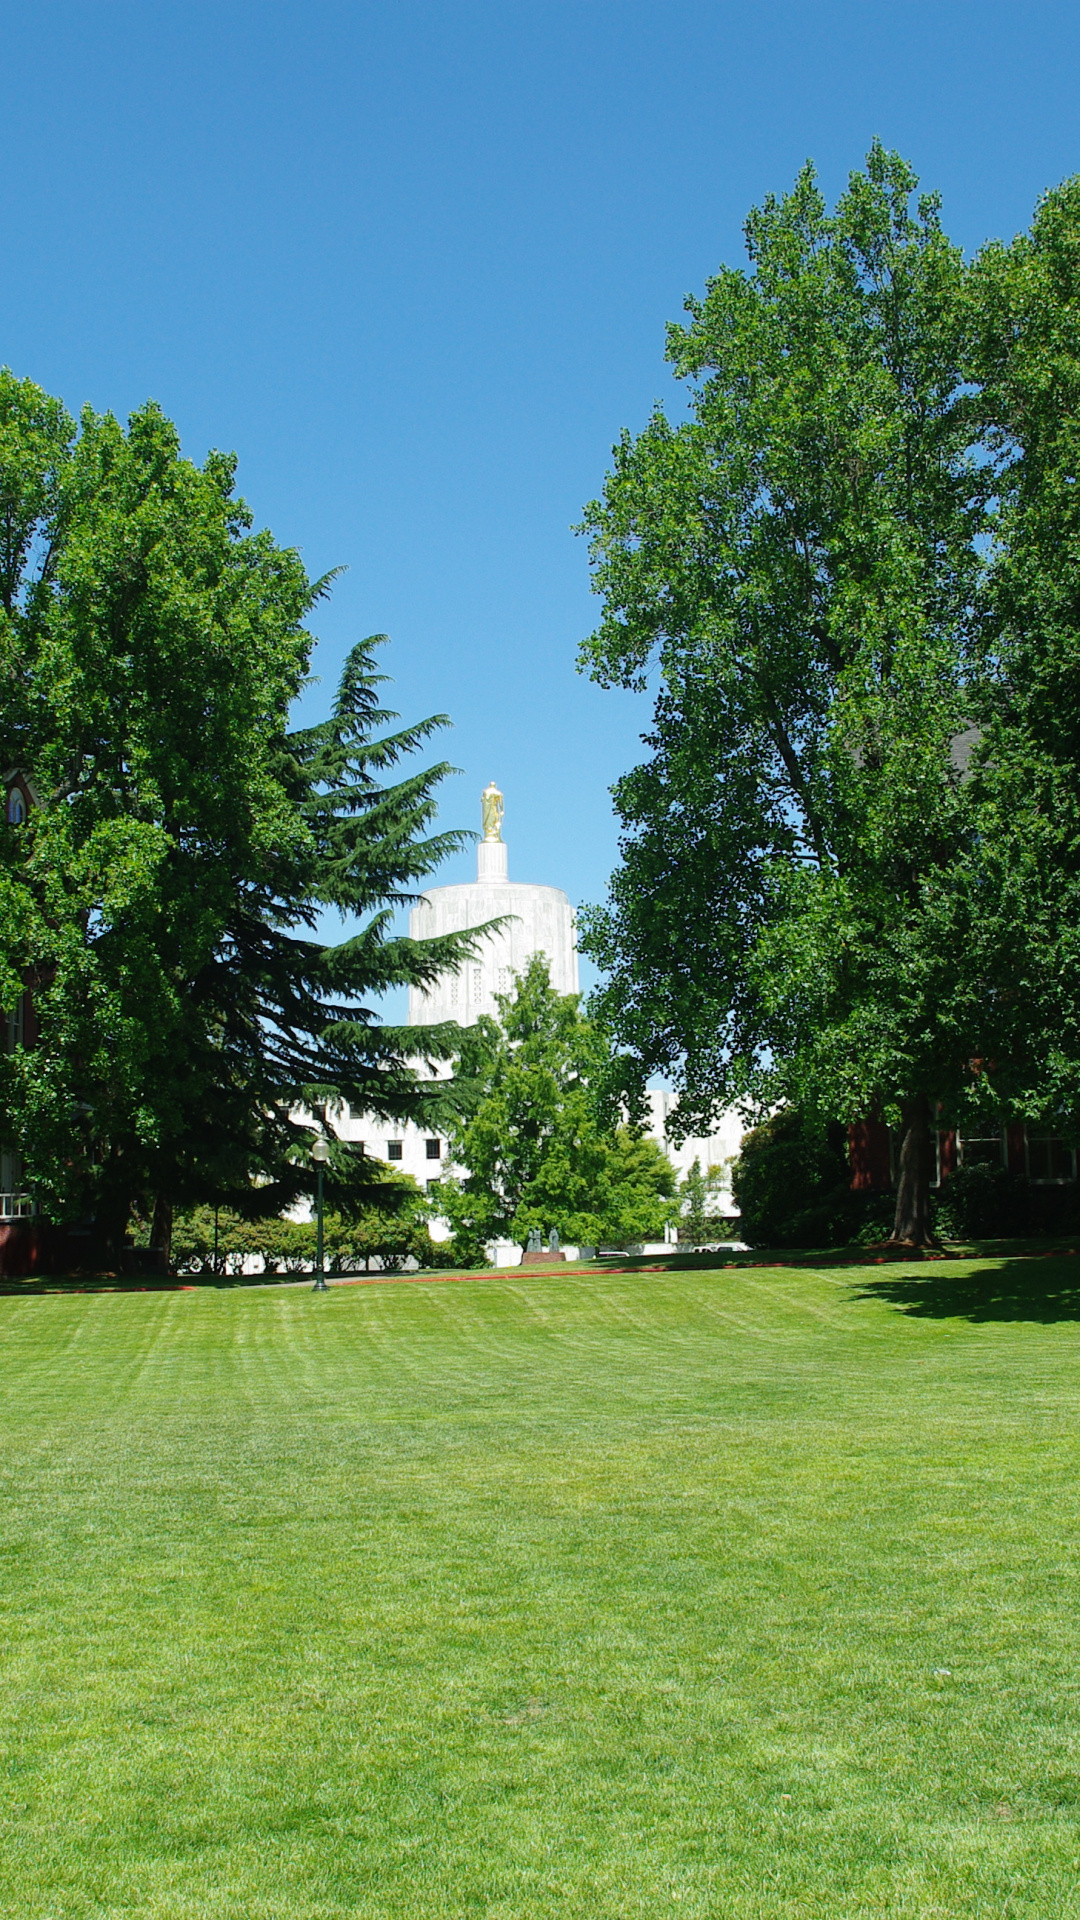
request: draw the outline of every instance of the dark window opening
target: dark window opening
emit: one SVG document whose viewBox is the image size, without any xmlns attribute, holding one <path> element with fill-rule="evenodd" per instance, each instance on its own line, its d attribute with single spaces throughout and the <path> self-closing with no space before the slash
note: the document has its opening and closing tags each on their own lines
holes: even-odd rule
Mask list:
<svg viewBox="0 0 1080 1920">
<path fill-rule="evenodd" d="M 1028 1176 L 1032 1181 L 1042 1183 L 1060 1183 L 1072 1181 L 1075 1176 L 1075 1160 L 1073 1148 L 1057 1135 L 1029 1135 L 1027 1141 L 1027 1162 Z"/>
<path fill-rule="evenodd" d="M 960 1161 L 963 1166 L 982 1165 L 1001 1168 L 1005 1163 L 1004 1138 L 1003 1131 L 992 1135 L 980 1136 L 959 1136 Z"/>
<path fill-rule="evenodd" d="M 437 1160 L 441 1159 L 442 1147 L 440 1139 L 434 1139 L 428 1138 L 425 1143 L 426 1155 L 427 1160 Z"/>
<path fill-rule="evenodd" d="M 401 1161 L 403 1157 L 403 1143 L 399 1140 L 392 1140 L 388 1142 L 388 1159 L 392 1161 Z"/>
</svg>

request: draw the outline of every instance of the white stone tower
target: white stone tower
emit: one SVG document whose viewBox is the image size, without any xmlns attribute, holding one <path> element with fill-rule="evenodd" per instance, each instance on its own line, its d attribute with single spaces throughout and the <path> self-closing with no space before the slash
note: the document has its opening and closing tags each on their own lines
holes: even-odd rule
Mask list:
<svg viewBox="0 0 1080 1920">
<path fill-rule="evenodd" d="M 495 994 L 511 991 L 514 975 L 523 971 L 532 955 L 542 951 L 548 958 L 552 984 L 561 995 L 579 992 L 575 916 L 567 895 L 560 888 L 509 881 L 506 845 L 500 836 L 504 799 L 493 781 L 482 795 L 483 837 L 478 846 L 477 881 L 430 889 L 410 915 L 410 937 L 421 939 L 463 930 L 503 916 L 512 916 L 504 927 L 488 936 L 475 960 L 466 962 L 456 974 L 443 975 L 429 990 L 409 989 L 409 1024 L 421 1026 L 452 1020 L 469 1026 L 482 1014 L 496 1015 Z"/>
</svg>

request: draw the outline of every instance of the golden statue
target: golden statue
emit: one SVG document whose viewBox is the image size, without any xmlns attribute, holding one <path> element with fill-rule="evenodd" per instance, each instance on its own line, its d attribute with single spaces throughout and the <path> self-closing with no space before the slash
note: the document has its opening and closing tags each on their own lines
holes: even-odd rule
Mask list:
<svg viewBox="0 0 1080 1920">
<path fill-rule="evenodd" d="M 481 794 L 483 837 L 485 842 L 501 842 L 501 825 L 504 811 L 503 796 L 493 779 Z"/>
</svg>

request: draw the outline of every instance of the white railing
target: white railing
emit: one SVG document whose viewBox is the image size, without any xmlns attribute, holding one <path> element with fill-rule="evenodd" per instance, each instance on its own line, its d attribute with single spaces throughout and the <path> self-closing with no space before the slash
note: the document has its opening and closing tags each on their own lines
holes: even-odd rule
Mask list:
<svg viewBox="0 0 1080 1920">
<path fill-rule="evenodd" d="M 0 1220 L 25 1219 L 32 1218 L 35 1213 L 35 1205 L 33 1196 L 25 1193 L 9 1192 L 0 1192 Z"/>
</svg>

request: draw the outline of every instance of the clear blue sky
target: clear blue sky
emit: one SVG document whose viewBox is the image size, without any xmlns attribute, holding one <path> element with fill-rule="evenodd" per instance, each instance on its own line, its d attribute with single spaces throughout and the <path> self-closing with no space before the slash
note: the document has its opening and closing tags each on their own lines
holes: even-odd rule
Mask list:
<svg viewBox="0 0 1080 1920">
<path fill-rule="evenodd" d="M 575 646 L 594 621 L 584 546 L 568 529 L 601 484 L 613 439 L 669 390 L 662 358 L 664 325 L 722 260 L 739 259 L 745 211 L 811 156 L 831 197 L 877 133 L 944 195 L 946 228 L 968 248 L 1026 226 L 1038 193 L 1080 166 L 1080 9 L 1074 4 L 803 0 L 620 0 L 455 0 L 282 4 L 0 2 L 5 78 L 0 150 L 5 242 L 0 288 L 0 359 L 68 401 L 126 414 L 149 394 L 177 421 L 190 456 L 217 445 L 238 451 L 242 492 L 280 540 L 300 546 L 311 571 L 348 567 L 319 623 L 322 699 L 352 638 L 382 629 L 403 714 L 446 710 L 456 723 L 446 749 L 465 774 L 446 788 L 446 823 L 476 825 L 479 789 L 493 775 L 505 789 L 512 873 L 565 886 L 576 901 L 599 898 L 617 851 L 608 785 L 635 757 L 648 703 L 593 688 L 574 673 Z M 441 877 L 465 877 L 471 854 Z"/>
</svg>

